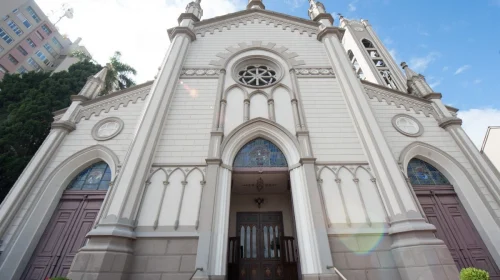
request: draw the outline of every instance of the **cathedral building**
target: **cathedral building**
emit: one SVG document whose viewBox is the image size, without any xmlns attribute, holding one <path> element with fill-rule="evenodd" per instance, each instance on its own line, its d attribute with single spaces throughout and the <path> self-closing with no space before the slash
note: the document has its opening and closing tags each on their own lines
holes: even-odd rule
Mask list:
<svg viewBox="0 0 500 280">
<path fill-rule="evenodd" d="M 42 279 L 62 275 L 74 280 L 92 279 L 149 280 L 226 280 L 327 280 L 457 280 L 459 268 L 475 267 L 487 270 L 492 279 L 500 279 L 500 177 L 492 165 L 484 159 L 463 130 L 455 108 L 443 104 L 440 93 L 435 93 L 423 77 L 403 62 L 400 69 L 367 21 L 341 18 L 338 25 L 320 2 L 311 0 L 307 20 L 267 10 L 262 0 L 250 0 L 245 10 L 204 20 L 200 0 L 194 0 L 178 18 L 178 25 L 168 30 L 171 44 L 154 81 L 99 97 L 109 65 L 90 79 L 68 108 L 56 112 L 50 133 L 0 207 L 0 279 Z"/>
</svg>

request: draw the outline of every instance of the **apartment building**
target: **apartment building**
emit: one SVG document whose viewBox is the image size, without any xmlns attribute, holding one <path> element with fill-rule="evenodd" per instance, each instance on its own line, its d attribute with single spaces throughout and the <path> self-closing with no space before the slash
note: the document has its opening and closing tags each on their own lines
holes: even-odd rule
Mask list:
<svg viewBox="0 0 500 280">
<path fill-rule="evenodd" d="M 33 0 L 29 0 L 24 2 L 18 7 L 3 15 L 0 21 L 0 81 L 6 73 L 22 73 L 30 71 L 52 71 L 59 68 L 57 67 L 65 61 L 69 59 L 68 55 L 76 48 L 88 53 L 86 49 L 79 45 L 80 39 L 73 43 L 67 38 L 61 35 L 40 8 Z M 63 70 L 67 69 L 72 63 L 66 63 Z"/>
</svg>

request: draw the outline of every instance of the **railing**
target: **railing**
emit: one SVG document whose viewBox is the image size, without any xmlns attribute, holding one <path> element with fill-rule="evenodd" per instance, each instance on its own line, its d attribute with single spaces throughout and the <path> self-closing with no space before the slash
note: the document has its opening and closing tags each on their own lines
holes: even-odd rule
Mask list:
<svg viewBox="0 0 500 280">
<path fill-rule="evenodd" d="M 195 270 L 189 279 L 189 280 L 193 280 L 192 279 L 198 270 L 199 271 L 203 271 L 203 268 L 196 268 Z"/>
<path fill-rule="evenodd" d="M 341 273 L 340 272 L 336 267 L 332 266 L 327 266 L 327 269 L 333 269 L 342 279 L 343 280 L 347 280 L 347 278 Z"/>
</svg>

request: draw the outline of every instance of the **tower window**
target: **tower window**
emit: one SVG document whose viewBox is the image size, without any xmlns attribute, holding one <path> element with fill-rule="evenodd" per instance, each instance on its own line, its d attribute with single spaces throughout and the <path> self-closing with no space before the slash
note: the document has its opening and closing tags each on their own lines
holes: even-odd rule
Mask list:
<svg viewBox="0 0 500 280">
<path fill-rule="evenodd" d="M 353 52 L 350 50 L 348 50 L 348 55 L 349 59 L 353 66 L 356 74 L 359 79 L 363 80 L 365 79 L 365 76 L 357 60 L 354 56 Z"/>
<path fill-rule="evenodd" d="M 365 48 L 375 48 L 374 44 L 370 41 L 366 39 L 364 39 L 362 40 L 362 44 L 363 44 Z"/>
<path fill-rule="evenodd" d="M 383 60 L 376 60 L 375 62 L 374 60 L 376 67 L 386 67 L 386 65 Z"/>
<path fill-rule="evenodd" d="M 389 70 L 384 70 L 380 71 L 380 73 L 382 76 L 385 82 L 387 87 L 394 89 L 398 89 L 395 83 Z"/>
</svg>

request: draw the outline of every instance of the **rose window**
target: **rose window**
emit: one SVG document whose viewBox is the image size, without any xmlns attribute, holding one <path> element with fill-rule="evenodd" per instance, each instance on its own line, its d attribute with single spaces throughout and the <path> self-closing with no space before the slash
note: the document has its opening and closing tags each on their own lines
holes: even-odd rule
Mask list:
<svg viewBox="0 0 500 280">
<path fill-rule="evenodd" d="M 245 69 L 238 72 L 238 81 L 245 85 L 251 86 L 262 87 L 271 85 L 277 82 L 277 72 L 267 66 L 261 65 L 248 65 Z"/>
</svg>

